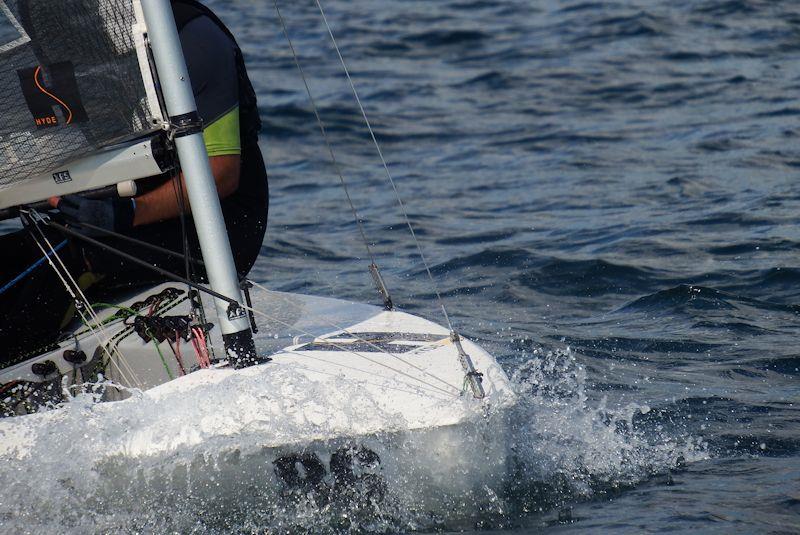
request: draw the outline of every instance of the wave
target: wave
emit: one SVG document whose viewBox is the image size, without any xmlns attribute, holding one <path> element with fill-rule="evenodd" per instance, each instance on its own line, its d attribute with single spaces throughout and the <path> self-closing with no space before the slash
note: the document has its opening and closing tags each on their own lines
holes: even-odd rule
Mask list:
<svg viewBox="0 0 800 535">
<path fill-rule="evenodd" d="M 695 13 L 717 17 L 727 16 L 737 14 L 745 14 L 749 15 L 758 11 L 759 7 L 749 0 L 725 0 L 723 1 L 709 1 L 693 6 L 692 11 Z"/>
<path fill-rule="evenodd" d="M 521 82 L 520 78 L 495 70 L 491 70 L 483 73 L 453 85 L 453 87 L 460 88 L 470 88 L 483 87 L 494 90 L 501 90 L 517 86 Z"/>
<path fill-rule="evenodd" d="M 481 31 L 471 30 L 447 29 L 449 30 L 435 30 L 411 34 L 403 38 L 404 42 L 410 45 L 421 45 L 432 48 L 440 47 L 463 46 L 474 46 L 490 38 L 490 34 Z"/>
<path fill-rule="evenodd" d="M 565 295 L 587 297 L 595 297 L 610 294 L 618 294 L 627 295 L 639 293 L 654 286 L 659 280 L 658 274 L 651 270 L 597 259 L 585 260 L 570 260 L 555 258 L 549 258 L 540 263 L 535 269 L 530 269 L 514 278 L 519 284 L 547 295 Z"/>
<path fill-rule="evenodd" d="M 592 20 L 584 30 L 573 37 L 570 41 L 573 45 L 592 46 L 624 39 L 662 37 L 668 35 L 669 22 L 643 11 L 633 15 L 613 16 Z"/>
<path fill-rule="evenodd" d="M 592 356 L 607 359 L 619 359 L 645 361 L 649 359 L 640 354 L 678 354 L 682 353 L 691 354 L 703 354 L 724 346 L 720 344 L 707 343 L 689 340 L 658 338 L 646 338 L 618 337 L 612 336 L 599 339 L 589 338 L 583 339 L 572 336 L 563 336 L 558 338 L 572 347 L 580 348 L 582 353 Z"/>
<path fill-rule="evenodd" d="M 642 297 L 622 307 L 619 311 L 630 312 L 647 312 L 656 313 L 660 315 L 673 313 L 677 310 L 697 309 L 706 310 L 730 310 L 736 308 L 732 303 L 737 297 L 715 289 L 706 287 L 683 284 Z"/>
<path fill-rule="evenodd" d="M 793 376 L 800 375 L 800 355 L 756 359 L 748 360 L 744 362 L 749 366 L 755 369 Z"/>
</svg>

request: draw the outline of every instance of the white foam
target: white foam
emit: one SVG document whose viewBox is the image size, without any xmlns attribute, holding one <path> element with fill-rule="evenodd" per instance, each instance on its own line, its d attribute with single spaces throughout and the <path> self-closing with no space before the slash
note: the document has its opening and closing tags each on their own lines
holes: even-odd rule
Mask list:
<svg viewBox="0 0 800 535">
<path fill-rule="evenodd" d="M 708 459 L 706 445 L 698 438 L 672 436 L 662 430 L 638 429 L 634 424 L 634 417 L 649 413 L 652 409 L 647 405 L 633 403 L 610 407 L 605 397 L 593 402 L 587 394 L 585 369 L 571 350 L 567 350 L 543 353 L 537 350 L 512 376 L 521 401 L 514 414 L 515 446 L 524 466 L 525 476 L 530 482 L 549 482 L 567 486 L 572 494 L 590 496 L 597 487 L 634 484 L 653 475 L 665 473 L 686 463 Z"/>
<path fill-rule="evenodd" d="M 504 446 L 510 443 L 501 432 L 502 414 L 485 419 L 479 406 L 468 399 L 434 400 L 420 413 L 439 420 L 454 412 L 475 417 L 467 427 L 446 426 L 434 432 L 411 426 L 402 407 L 388 405 L 369 387 L 341 376 L 315 380 L 297 368 L 268 366 L 235 373 L 200 372 L 197 381 L 177 388 L 138 392 L 128 401 L 96 405 L 89 395 L 78 396 L 58 410 L 0 421 L 0 478 L 4 489 L 0 511 L 0 521 L 6 529 L 40 532 L 169 531 L 223 532 L 252 529 L 334 532 L 347 525 L 372 531 L 470 527 L 477 517 L 503 516 L 512 509 L 504 492 Z M 587 397 L 585 373 L 571 351 L 535 355 L 513 375 L 520 400 L 511 417 L 516 484 L 566 485 L 573 495 L 590 496 L 598 485 L 631 484 L 708 456 L 699 440 L 637 430 L 633 418 L 650 410 L 645 404 L 610 407 Z M 331 451 L 344 444 L 333 437 L 346 430 L 364 433 L 358 443 L 378 453 L 383 460 L 381 475 L 387 486 L 387 496 L 378 503 L 361 497 L 319 496 L 314 493 L 288 494 L 274 473 L 273 459 L 294 449 L 286 446 L 298 435 L 318 439 L 310 447 L 298 449 L 314 453 L 327 465 Z"/>
</svg>

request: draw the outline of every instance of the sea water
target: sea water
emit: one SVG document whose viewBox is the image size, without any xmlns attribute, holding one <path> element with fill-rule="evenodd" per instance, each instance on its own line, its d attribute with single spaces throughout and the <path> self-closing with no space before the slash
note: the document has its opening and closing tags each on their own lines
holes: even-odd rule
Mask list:
<svg viewBox="0 0 800 535">
<path fill-rule="evenodd" d="M 468 501 L 453 500 L 451 509 L 434 515 L 397 504 L 337 506 L 310 497 L 261 503 L 261 508 L 216 508 L 209 519 L 204 501 L 173 503 L 156 490 L 133 508 L 117 508 L 107 491 L 150 467 L 110 468 L 94 464 L 113 435 L 139 431 L 156 417 L 148 404 L 113 422 L 97 416 L 85 399 L 61 409 L 62 425 L 46 428 L 28 423 L 37 458 L 3 463 L 0 530 L 72 525 L 72 531 L 158 531 L 190 528 L 200 532 L 377 532 L 475 530 L 637 533 L 651 531 L 739 533 L 800 531 L 800 390 L 798 258 L 800 198 L 798 132 L 800 68 L 800 11 L 793 0 L 628 1 L 622 2 L 437 0 L 398 2 L 356 0 L 324 4 L 446 303 L 459 330 L 493 352 L 513 379 L 520 401 L 511 418 L 509 485 L 490 491 L 493 506 L 470 517 Z M 247 57 L 265 125 L 262 142 L 271 178 L 270 229 L 252 276 L 273 288 L 380 303 L 369 278 L 364 250 L 270 2 L 209 1 L 238 36 Z M 282 8 L 345 175 L 395 302 L 404 309 L 440 321 L 437 303 L 313 3 L 287 4 Z M 198 443 L 206 463 L 217 463 L 215 444 Z M 175 400 L 177 433 L 181 414 L 201 409 Z M 230 390 L 208 392 L 210 399 L 230 397 L 241 385 L 226 385 Z M 226 502 L 224 481 L 217 499 Z"/>
</svg>

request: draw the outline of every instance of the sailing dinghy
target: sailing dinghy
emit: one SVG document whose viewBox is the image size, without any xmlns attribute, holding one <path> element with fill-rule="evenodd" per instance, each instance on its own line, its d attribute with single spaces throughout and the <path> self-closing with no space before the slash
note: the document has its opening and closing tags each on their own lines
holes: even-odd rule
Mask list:
<svg viewBox="0 0 800 535">
<path fill-rule="evenodd" d="M 95 410 L 114 414 L 116 406 L 209 393 L 236 376 L 264 384 L 258 407 L 218 406 L 219 423 L 203 434 L 187 432 L 159 439 L 134 433 L 119 438 L 118 446 L 108 446 L 107 456 L 133 462 L 192 449 L 200 439 L 220 443 L 220 450 L 237 451 L 237 435 L 263 421 L 291 423 L 291 432 L 265 434 L 256 465 L 270 467 L 269 476 L 285 487 L 354 482 L 355 467 L 379 467 L 382 484 L 401 481 L 428 504 L 442 500 L 447 493 L 470 491 L 482 496 L 486 484 L 503 479 L 506 459 L 505 415 L 516 400 L 506 374 L 490 354 L 455 331 L 442 303 L 446 327 L 397 309 L 374 261 L 369 267 L 383 304 L 379 306 L 273 291 L 251 281 L 237 279 L 170 5 L 167 0 L 0 0 L 0 94 L 0 217 L 22 217 L 42 250 L 42 268 L 55 270 L 75 299 L 78 319 L 51 348 L 0 369 L 0 458 L 24 459 L 30 452 L 24 421 L 32 417 L 59 425 L 59 404 L 81 392 L 93 392 L 101 402 Z M 81 192 L 92 195 L 133 195 L 132 180 L 169 172 L 173 160 L 176 155 L 184 172 L 209 280 L 208 286 L 165 272 L 166 284 L 133 292 L 111 305 L 91 304 L 59 260 L 58 248 L 40 229 L 58 230 L 71 240 L 93 240 L 77 229 L 52 221 L 42 209 L 42 201 L 52 196 Z M 25 91 L 25 75 L 72 92 L 72 108 L 50 102 L 36 109 Z M 94 34 L 91 58 L 80 41 Z M 378 437 L 404 437 L 388 443 Z"/>
</svg>

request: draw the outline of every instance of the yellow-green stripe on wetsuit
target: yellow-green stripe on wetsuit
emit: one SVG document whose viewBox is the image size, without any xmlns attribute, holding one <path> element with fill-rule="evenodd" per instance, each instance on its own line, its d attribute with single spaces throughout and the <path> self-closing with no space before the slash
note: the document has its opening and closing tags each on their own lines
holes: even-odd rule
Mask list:
<svg viewBox="0 0 800 535">
<path fill-rule="evenodd" d="M 209 156 L 237 155 L 241 155 L 240 122 L 239 107 L 237 106 L 204 128 L 203 135 L 207 151 Z"/>
</svg>

